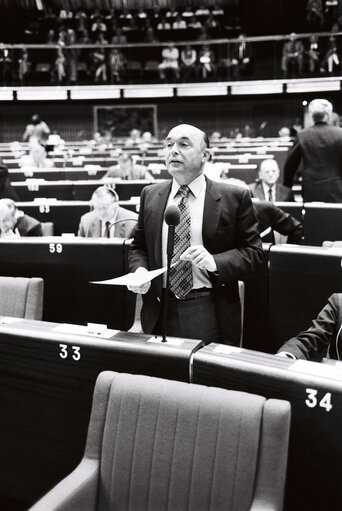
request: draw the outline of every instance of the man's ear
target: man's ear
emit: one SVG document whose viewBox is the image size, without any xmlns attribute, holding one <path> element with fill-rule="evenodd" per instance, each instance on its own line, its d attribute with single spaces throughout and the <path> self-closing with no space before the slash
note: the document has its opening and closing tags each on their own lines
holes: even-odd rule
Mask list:
<svg viewBox="0 0 342 511">
<path fill-rule="evenodd" d="M 204 149 L 203 154 L 203 159 L 204 163 L 205 161 L 209 161 L 210 157 L 210 150 L 208 149 Z"/>
</svg>

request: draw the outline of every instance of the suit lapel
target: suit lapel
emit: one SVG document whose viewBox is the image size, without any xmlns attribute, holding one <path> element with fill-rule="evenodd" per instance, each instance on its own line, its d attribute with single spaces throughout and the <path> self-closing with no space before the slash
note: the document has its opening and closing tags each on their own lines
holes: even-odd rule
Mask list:
<svg viewBox="0 0 342 511">
<path fill-rule="evenodd" d="M 159 268 L 162 266 L 162 228 L 164 217 L 164 213 L 171 188 L 172 180 L 168 181 L 170 182 L 165 182 L 156 195 L 155 194 L 152 210 L 154 214 L 152 216 L 152 220 L 151 233 L 153 233 L 154 239 L 154 254 L 156 262 L 156 267 Z"/>
<path fill-rule="evenodd" d="M 207 185 L 204 205 L 203 218 L 202 235 L 204 247 L 209 245 L 214 240 L 220 216 L 221 210 L 221 194 L 214 182 L 206 178 Z"/>
</svg>

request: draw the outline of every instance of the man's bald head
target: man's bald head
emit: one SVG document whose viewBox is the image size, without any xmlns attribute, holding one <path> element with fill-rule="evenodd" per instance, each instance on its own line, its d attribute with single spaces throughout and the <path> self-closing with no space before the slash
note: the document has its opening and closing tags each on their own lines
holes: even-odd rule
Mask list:
<svg viewBox="0 0 342 511">
<path fill-rule="evenodd" d="M 203 171 L 203 165 L 209 158 L 209 139 L 205 132 L 194 126 L 187 124 L 181 124 L 171 129 L 166 139 L 165 156 L 166 167 L 171 176 L 175 178 L 180 185 L 184 185 L 188 184 L 198 177 Z"/>
</svg>

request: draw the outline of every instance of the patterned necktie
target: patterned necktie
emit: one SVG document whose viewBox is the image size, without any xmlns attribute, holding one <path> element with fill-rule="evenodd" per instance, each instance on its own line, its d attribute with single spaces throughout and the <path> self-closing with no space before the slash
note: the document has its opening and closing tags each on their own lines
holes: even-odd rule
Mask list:
<svg viewBox="0 0 342 511">
<path fill-rule="evenodd" d="M 192 288 L 193 284 L 192 269 L 192 263 L 189 261 L 179 261 L 179 256 L 190 246 L 191 232 L 191 219 L 188 201 L 188 197 L 190 190 L 188 186 L 181 186 L 176 194 L 181 194 L 181 199 L 178 205 L 180 212 L 180 223 L 175 227 L 174 246 L 174 254 L 172 259 L 172 263 L 178 263 L 175 267 L 171 267 L 170 272 L 170 290 L 179 298 L 185 297 Z"/>
<path fill-rule="evenodd" d="M 104 237 L 109 238 L 110 238 L 110 227 L 111 225 L 109 221 L 108 221 L 106 222 L 105 223 L 105 230 Z"/>
<path fill-rule="evenodd" d="M 268 194 L 268 201 L 273 202 L 273 196 L 272 187 L 269 187 Z"/>
</svg>

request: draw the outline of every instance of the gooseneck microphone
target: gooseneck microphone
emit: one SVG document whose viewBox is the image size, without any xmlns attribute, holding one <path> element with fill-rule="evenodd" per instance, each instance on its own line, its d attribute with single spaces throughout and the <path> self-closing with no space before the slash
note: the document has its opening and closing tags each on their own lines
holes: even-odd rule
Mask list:
<svg viewBox="0 0 342 511">
<path fill-rule="evenodd" d="M 175 227 L 179 224 L 180 220 L 180 212 L 179 208 L 175 205 L 170 205 L 165 212 L 164 219 L 168 227 L 167 250 L 167 261 L 166 284 L 165 293 L 163 305 L 163 311 L 162 334 L 162 342 L 166 342 L 166 323 L 168 303 L 169 283 L 169 279 L 171 263 L 174 247 L 174 241 Z"/>
<path fill-rule="evenodd" d="M 180 211 L 178 207 L 174 205 L 171 205 L 166 209 L 164 217 L 165 221 L 168 226 L 167 252 L 168 260 L 172 259 L 174 244 L 174 238 L 175 226 L 179 225 L 180 219 Z"/>
</svg>

